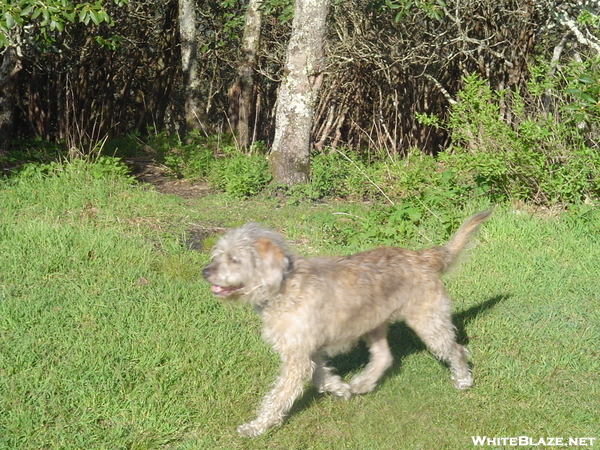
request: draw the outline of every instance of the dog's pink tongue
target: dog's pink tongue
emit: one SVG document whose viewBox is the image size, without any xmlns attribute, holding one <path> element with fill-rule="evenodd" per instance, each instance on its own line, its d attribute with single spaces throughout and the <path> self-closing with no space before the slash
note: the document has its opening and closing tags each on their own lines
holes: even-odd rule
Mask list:
<svg viewBox="0 0 600 450">
<path fill-rule="evenodd" d="M 225 295 L 229 293 L 234 290 L 236 289 L 232 287 L 224 287 L 216 285 L 212 285 L 211 288 L 212 292 L 216 295 Z"/>
<path fill-rule="evenodd" d="M 211 289 L 214 294 L 221 294 L 227 290 L 217 285 L 213 285 L 212 284 Z"/>
</svg>

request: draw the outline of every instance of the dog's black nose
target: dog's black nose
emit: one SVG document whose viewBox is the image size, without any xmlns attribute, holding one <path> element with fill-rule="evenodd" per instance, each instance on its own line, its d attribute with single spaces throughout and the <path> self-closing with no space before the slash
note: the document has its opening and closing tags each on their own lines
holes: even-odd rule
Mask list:
<svg viewBox="0 0 600 450">
<path fill-rule="evenodd" d="M 210 267 L 208 266 L 207 266 L 202 270 L 202 274 L 204 278 L 208 278 L 210 275 L 212 271 Z"/>
</svg>

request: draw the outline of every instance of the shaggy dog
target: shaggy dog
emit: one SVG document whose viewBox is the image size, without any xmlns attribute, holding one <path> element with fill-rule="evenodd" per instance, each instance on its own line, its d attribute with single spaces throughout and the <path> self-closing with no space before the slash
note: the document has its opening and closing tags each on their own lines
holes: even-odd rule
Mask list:
<svg viewBox="0 0 600 450">
<path fill-rule="evenodd" d="M 319 392 L 328 392 L 345 399 L 372 391 L 385 370 L 393 363 L 386 336 L 389 322 L 404 320 L 438 359 L 448 364 L 455 387 L 464 390 L 472 385 L 472 377 L 467 360 L 467 350 L 456 342 L 455 329 L 451 321 L 451 303 L 440 277 L 455 261 L 481 223 L 487 219 L 492 211 L 485 211 L 474 215 L 465 221 L 455 234 L 445 245 L 415 251 L 394 247 L 384 247 L 348 256 L 305 258 L 291 254 L 280 234 L 252 223 L 231 230 L 219 239 L 212 252 L 211 262 L 203 269 L 203 276 L 212 286 L 212 292 L 218 297 L 244 300 L 251 304 L 262 319 L 264 340 L 279 354 L 283 364 L 280 374 L 272 390 L 263 400 L 256 419 L 237 428 L 240 435 L 251 437 L 258 436 L 281 421 L 302 392 L 305 382 L 311 379 Z M 325 365 L 325 358 L 350 350 L 359 338 L 364 338 L 370 353 L 370 360 L 363 371 L 347 383 Z"/>
</svg>

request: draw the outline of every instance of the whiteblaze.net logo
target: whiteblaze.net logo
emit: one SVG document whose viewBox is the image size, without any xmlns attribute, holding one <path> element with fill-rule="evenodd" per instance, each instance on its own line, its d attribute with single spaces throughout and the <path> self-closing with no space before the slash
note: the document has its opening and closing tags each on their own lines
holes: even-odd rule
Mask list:
<svg viewBox="0 0 600 450">
<path fill-rule="evenodd" d="M 533 447 L 553 447 L 551 446 L 564 447 L 593 446 L 596 439 L 595 437 L 585 437 L 571 438 L 556 437 L 534 438 L 527 436 L 507 437 L 470 436 L 474 446 L 501 446 L 518 447 L 522 446 Z"/>
</svg>

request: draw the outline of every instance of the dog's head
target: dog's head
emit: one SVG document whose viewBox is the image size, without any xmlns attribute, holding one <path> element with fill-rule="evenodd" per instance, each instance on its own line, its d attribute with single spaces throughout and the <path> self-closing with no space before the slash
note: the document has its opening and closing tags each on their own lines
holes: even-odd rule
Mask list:
<svg viewBox="0 0 600 450">
<path fill-rule="evenodd" d="M 212 251 L 211 261 L 203 270 L 203 276 L 211 285 L 212 292 L 217 296 L 223 298 L 240 298 L 246 300 L 255 305 L 259 305 L 266 302 L 280 291 L 284 278 L 290 267 L 290 257 L 287 252 L 283 238 L 273 231 L 264 228 L 254 223 L 247 223 L 241 227 L 231 230 L 219 239 Z"/>
</svg>

